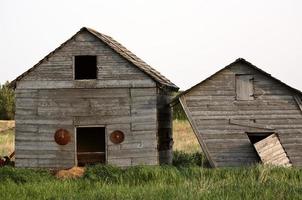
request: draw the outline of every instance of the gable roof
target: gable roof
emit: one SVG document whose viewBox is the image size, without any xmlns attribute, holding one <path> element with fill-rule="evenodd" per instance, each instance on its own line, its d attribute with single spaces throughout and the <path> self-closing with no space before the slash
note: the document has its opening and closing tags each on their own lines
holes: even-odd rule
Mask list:
<svg viewBox="0 0 302 200">
<path fill-rule="evenodd" d="M 37 67 L 44 61 L 54 54 L 57 51 L 62 48 L 70 41 L 74 38 L 80 33 L 84 31 L 86 31 L 90 33 L 107 45 L 117 53 L 128 61 L 132 63 L 134 65 L 140 70 L 146 74 L 156 82 L 162 86 L 164 86 L 172 89 L 176 91 L 180 89 L 168 79 L 165 77 L 142 60 L 111 37 L 104 34 L 98 32 L 90 28 L 84 27 L 73 36 L 65 42 L 63 43 L 57 48 L 46 56 L 35 65 L 31 68 L 19 76 L 14 80 L 10 83 L 10 87 L 15 88 L 16 88 L 16 83 L 29 73 L 35 69 Z"/>
<path fill-rule="evenodd" d="M 196 87 L 203 84 L 205 82 L 213 77 L 222 71 L 236 64 L 240 63 L 245 64 L 254 69 L 261 72 L 262 73 L 278 82 L 283 85 L 296 92 L 299 94 L 302 94 L 302 92 L 299 90 L 290 86 L 278 79 L 272 76 L 268 73 L 257 67 L 251 63 L 242 58 L 239 58 L 235 60 L 235 61 L 221 69 L 212 75 L 195 85 L 185 91 L 182 92 L 174 98 L 171 102 L 172 104 L 176 101 L 182 96 L 186 94 L 192 90 Z"/>
</svg>

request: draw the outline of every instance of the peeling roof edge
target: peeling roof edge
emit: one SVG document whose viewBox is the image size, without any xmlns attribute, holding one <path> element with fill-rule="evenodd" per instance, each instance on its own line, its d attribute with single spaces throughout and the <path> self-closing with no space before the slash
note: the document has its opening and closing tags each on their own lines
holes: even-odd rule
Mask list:
<svg viewBox="0 0 302 200">
<path fill-rule="evenodd" d="M 162 75 L 157 71 L 143 61 L 134 54 L 119 43 L 109 36 L 100 33 L 90 28 L 84 27 L 83 27 L 74 35 L 54 50 L 47 55 L 45 57 L 32 67 L 19 76 L 15 79 L 8 85 L 15 90 L 17 82 L 19 81 L 29 73 L 39 66 L 42 62 L 46 60 L 51 56 L 57 51 L 62 48 L 70 41 L 75 38 L 78 34 L 84 31 L 86 31 L 93 35 L 107 45 L 114 51 L 124 58 L 125 59 L 130 62 L 134 65 L 141 71 L 147 75 L 157 83 L 164 88 L 169 88 L 175 91 L 179 91 L 179 87 L 178 87 L 168 79 Z"/>
<path fill-rule="evenodd" d="M 219 73 L 229 67 L 230 67 L 235 64 L 239 63 L 243 63 L 248 65 L 254 69 L 261 72 L 262 73 L 278 82 L 283 85 L 296 92 L 302 95 L 302 92 L 299 90 L 290 86 L 278 79 L 274 77 L 270 74 L 257 67 L 251 63 L 247 61 L 243 58 L 239 58 L 235 60 L 235 61 L 224 67 L 207 78 L 191 87 L 188 89 L 182 92 L 175 97 L 171 100 L 170 104 L 173 105 L 177 104 L 178 99 L 182 96 L 186 94 L 192 90 L 196 87 L 203 84 L 205 82 Z"/>
</svg>

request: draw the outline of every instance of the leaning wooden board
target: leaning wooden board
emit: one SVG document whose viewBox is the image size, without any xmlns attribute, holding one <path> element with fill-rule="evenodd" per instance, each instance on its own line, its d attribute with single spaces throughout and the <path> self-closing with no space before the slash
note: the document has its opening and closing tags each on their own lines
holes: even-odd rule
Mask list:
<svg viewBox="0 0 302 200">
<path fill-rule="evenodd" d="M 288 157 L 281 144 L 277 135 L 273 134 L 254 144 L 254 146 L 263 164 L 269 164 L 279 166 L 292 166 Z"/>
</svg>

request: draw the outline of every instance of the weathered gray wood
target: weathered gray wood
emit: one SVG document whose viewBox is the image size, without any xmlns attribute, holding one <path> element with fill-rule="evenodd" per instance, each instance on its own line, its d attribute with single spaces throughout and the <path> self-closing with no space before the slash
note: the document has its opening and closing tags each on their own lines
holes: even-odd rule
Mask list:
<svg viewBox="0 0 302 200">
<path fill-rule="evenodd" d="M 253 77 L 252 75 L 236 75 L 236 99 L 239 100 L 253 100 L 254 98 L 254 96 Z"/>
<path fill-rule="evenodd" d="M 281 114 L 272 114 L 268 115 L 264 114 L 255 114 L 247 115 L 241 114 L 243 115 L 238 115 L 236 114 L 231 116 L 229 115 L 212 115 L 214 116 L 209 115 L 205 115 L 197 116 L 199 115 L 194 116 L 196 120 L 197 119 L 199 120 L 208 119 L 213 119 L 211 120 L 220 119 L 225 119 L 228 117 L 231 119 L 242 119 L 240 120 L 247 119 L 245 120 L 252 119 L 281 119 L 279 118 L 283 119 L 285 118 L 292 119 L 296 119 L 301 118 L 301 114 L 285 114 L 279 113 Z"/>
<path fill-rule="evenodd" d="M 50 81 L 41 80 L 33 81 L 23 80 L 19 83 L 18 84 L 18 89 L 53 89 L 60 88 L 58 89 L 71 88 L 91 88 L 93 85 L 93 88 L 110 88 L 114 87 L 118 88 L 125 87 L 123 88 L 134 87 L 155 87 L 155 83 L 150 80 L 138 80 L 134 81 L 128 80 L 99 80 L 96 82 L 91 82 L 87 81 L 86 84 L 83 81 L 81 85 L 80 83 L 82 82 L 72 81 L 74 80 L 66 81 L 65 82 L 66 79 L 62 80 L 48 80 Z"/>
<path fill-rule="evenodd" d="M 132 159 L 130 158 L 112 158 L 108 159 L 107 163 L 111 165 L 114 165 L 124 167 L 131 166 L 132 164 Z"/>
<path fill-rule="evenodd" d="M 144 73 L 136 67 L 135 67 L 120 55 L 115 52 L 107 45 L 101 42 L 89 33 L 82 33 L 77 36 L 83 38 L 80 40 L 70 41 L 62 48 L 58 50 L 51 56 L 45 60 L 18 83 L 17 87 L 26 89 L 33 88 L 70 88 L 74 87 L 79 88 L 89 88 L 93 87 L 97 88 L 112 87 L 154 87 L 156 86 L 155 82 Z M 73 81 L 73 55 L 97 55 L 98 76 L 98 80 L 85 82 Z M 92 40 L 89 38 L 95 38 Z"/>
<path fill-rule="evenodd" d="M 282 146 L 276 134 L 272 134 L 266 138 L 254 144 L 254 146 L 259 156 L 264 164 L 269 164 L 281 166 L 291 166 L 290 160 L 288 159 L 287 155 Z"/>
<path fill-rule="evenodd" d="M 169 129 L 172 138 L 172 117 L 171 108 L 167 105 L 172 97 L 172 91 L 166 89 L 164 94 L 160 93 L 156 82 L 142 71 L 114 51 L 108 46 L 98 40 L 93 36 L 84 32 L 69 42 L 63 47 L 44 60 L 33 70 L 17 82 L 16 93 L 16 167 L 43 167 L 60 168 L 71 167 L 76 164 L 76 127 L 83 126 L 101 126 L 106 128 L 106 137 L 107 163 L 122 166 L 128 166 L 141 164 L 154 165 L 159 164 L 158 141 L 158 133 L 165 129 Z M 98 80 L 74 80 L 73 58 L 78 55 L 97 55 Z M 69 131 L 71 135 L 70 143 L 62 146 L 55 143 L 54 134 L 60 127 Z M 113 144 L 109 138 L 111 133 L 116 130 L 120 130 L 126 135 L 122 144 Z"/>
<path fill-rule="evenodd" d="M 197 128 L 197 125 L 196 127 L 195 122 L 192 117 L 191 114 L 187 108 L 187 107 L 186 103 L 185 98 L 181 97 L 180 100 L 180 102 L 183 108 L 185 113 L 188 118 L 192 128 L 197 138 L 199 143 L 209 162 L 212 167 L 215 167 L 215 163 L 214 162 L 211 158 L 206 144 L 203 140 L 203 139 Z"/>
<path fill-rule="evenodd" d="M 294 98 L 299 107 L 301 112 L 302 112 L 302 101 L 300 96 L 298 95 L 294 95 Z"/>
<path fill-rule="evenodd" d="M 247 64 L 237 63 L 221 71 L 204 82 L 196 86 L 191 90 L 180 97 L 180 101 L 183 107 L 202 148 L 214 167 L 230 166 L 237 166 L 248 165 L 257 162 L 257 158 L 246 159 L 245 156 L 254 151 L 253 146 L 247 136 L 246 132 L 267 132 L 274 131 L 278 133 L 282 145 L 293 165 L 298 166 L 302 166 L 302 140 L 297 138 L 302 138 L 302 116 L 298 101 L 293 97 L 298 94 L 290 88 L 271 78 L 262 72 L 255 69 Z M 236 75 L 241 74 L 249 75 L 244 81 L 248 82 L 249 78 L 253 78 L 253 94 L 250 88 L 244 91 L 252 94 L 254 100 L 248 99 L 243 101 L 236 99 Z M 285 162 L 280 157 L 279 162 Z M 225 156 L 219 156 L 220 154 Z"/>
<path fill-rule="evenodd" d="M 266 129 L 270 130 L 274 130 L 275 129 L 267 125 L 263 125 L 255 123 L 251 123 L 251 122 L 248 123 L 244 123 L 239 120 L 234 120 L 230 119 L 229 123 L 235 125 L 247 127 L 256 128 Z"/>
<path fill-rule="evenodd" d="M 65 152 L 73 152 L 74 148 L 73 139 L 71 145 L 62 147 L 55 144 L 53 140 L 53 135 L 56 130 L 61 127 L 68 128 L 72 134 L 72 124 L 84 126 L 91 125 L 107 125 L 108 134 L 115 130 L 122 130 L 126 135 L 126 139 L 122 145 L 111 145 L 108 148 L 109 152 L 114 152 L 118 150 L 121 155 L 128 156 L 131 160 L 133 156 L 143 156 L 148 161 L 148 154 L 134 153 L 130 153 L 136 150 L 143 150 L 147 148 L 149 153 L 153 155 L 157 155 L 157 139 L 156 135 L 157 131 L 157 105 L 156 90 L 147 88 L 145 89 L 118 89 L 81 89 L 37 90 L 38 95 L 34 99 L 26 98 L 19 98 L 20 104 L 28 102 L 28 106 L 37 105 L 37 113 L 33 113 L 29 116 L 22 113 L 17 114 L 18 124 L 24 126 L 29 124 L 38 125 L 39 128 L 33 128 L 34 133 L 19 132 L 16 141 L 19 145 L 15 147 L 20 151 L 38 150 L 43 152 L 47 151 L 51 153 L 41 155 L 33 154 L 32 158 L 39 159 L 50 158 L 58 158 L 56 151 Z M 157 160 L 151 159 L 146 163 L 151 164 L 158 164 Z M 19 158 L 31 158 L 31 156 L 20 154 Z M 142 163 L 142 161 L 131 161 L 131 165 Z M 130 99 L 131 94 L 128 92 L 132 90 L 134 97 Z M 45 145 L 34 145 L 43 141 Z"/>
<path fill-rule="evenodd" d="M 108 152 L 108 156 L 111 158 L 127 158 L 144 157 L 154 157 L 158 156 L 157 153 L 158 155 L 156 148 L 145 148 L 143 149 L 139 148 L 136 148 L 132 149 L 128 149 L 113 151 Z"/>
</svg>

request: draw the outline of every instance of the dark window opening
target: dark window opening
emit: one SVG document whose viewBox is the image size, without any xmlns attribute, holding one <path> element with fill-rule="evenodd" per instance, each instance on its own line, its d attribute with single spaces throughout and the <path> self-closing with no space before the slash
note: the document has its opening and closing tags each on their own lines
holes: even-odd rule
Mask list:
<svg viewBox="0 0 302 200">
<path fill-rule="evenodd" d="M 75 80 L 96 79 L 97 79 L 97 60 L 96 56 L 75 56 L 74 59 L 74 66 Z"/>
<path fill-rule="evenodd" d="M 77 154 L 78 166 L 82 166 L 100 163 L 105 163 L 106 160 L 105 155 L 106 151 L 105 140 L 105 128 L 103 127 L 80 127 L 76 129 L 77 135 Z"/>
</svg>

